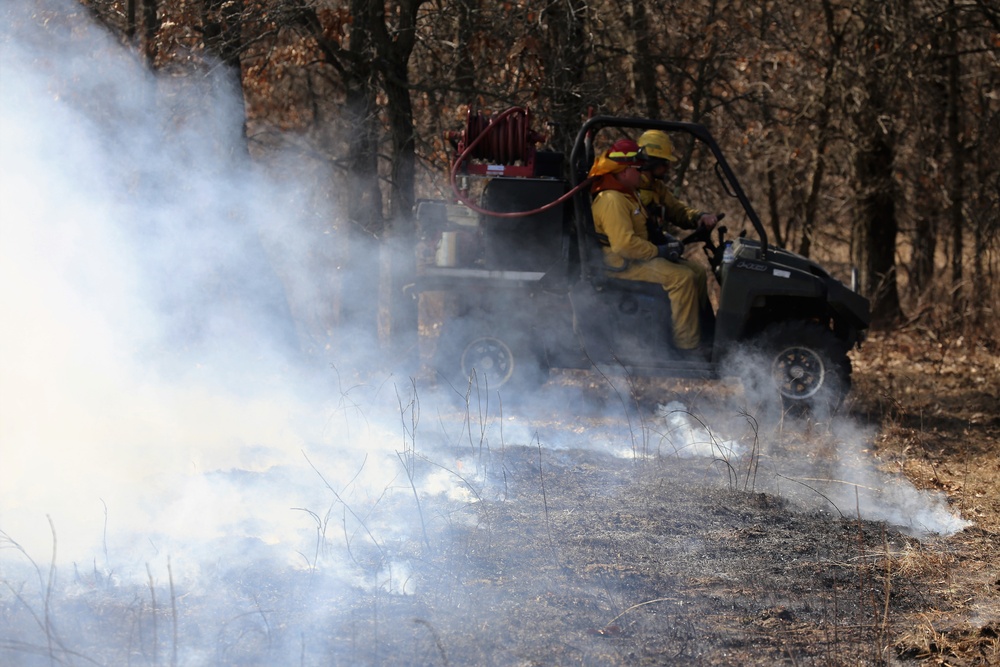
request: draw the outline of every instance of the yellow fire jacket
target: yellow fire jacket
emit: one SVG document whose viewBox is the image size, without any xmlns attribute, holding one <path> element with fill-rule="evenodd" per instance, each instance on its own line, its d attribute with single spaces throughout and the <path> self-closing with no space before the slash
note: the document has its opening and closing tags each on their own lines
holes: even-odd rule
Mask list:
<svg viewBox="0 0 1000 667">
<path fill-rule="evenodd" d="M 658 206 L 662 208 L 663 219 L 660 224 L 669 223 L 683 229 L 694 229 L 703 212 L 693 208 L 677 199 L 670 191 L 665 182 L 652 176 L 648 173 L 643 173 L 638 192 L 641 203 L 648 209 Z"/>
<path fill-rule="evenodd" d="M 647 213 L 636 195 L 613 189 L 599 191 L 594 198 L 592 208 L 595 230 L 608 238 L 609 246 L 603 247 L 605 263 L 611 268 L 620 269 L 626 266 L 628 260 L 648 260 L 657 256 L 658 248 L 648 240 L 646 225 Z"/>
</svg>

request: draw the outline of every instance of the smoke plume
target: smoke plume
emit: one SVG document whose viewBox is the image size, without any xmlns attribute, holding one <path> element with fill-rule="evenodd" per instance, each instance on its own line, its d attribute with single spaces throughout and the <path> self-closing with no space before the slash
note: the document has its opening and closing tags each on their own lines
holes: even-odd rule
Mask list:
<svg viewBox="0 0 1000 667">
<path fill-rule="evenodd" d="M 548 432 L 524 418 L 499 417 L 496 406 L 472 420 L 437 420 L 409 378 L 388 375 L 376 381 L 354 374 L 352 360 L 315 356 L 317 326 L 307 316 L 325 308 L 324 278 L 317 273 L 321 229 L 337 212 L 319 205 L 327 199 L 301 184 L 268 177 L 231 149 L 241 141 L 238 107 L 210 77 L 175 79 L 156 76 L 87 17 L 79 4 L 7 2 L 0 11 L 0 380 L 0 577 L 8 582 L 35 577 L 48 561 L 92 572 L 91 581 L 172 583 L 204 586 L 233 570 L 241 587 L 251 561 L 271 563 L 274 571 L 328 575 L 302 588 L 334 601 L 348 583 L 407 596 L 416 592 L 405 554 L 392 549 L 396 540 L 419 540 L 428 523 L 451 526 L 465 520 L 460 512 L 421 513 L 422 503 L 434 498 L 462 507 L 503 496 L 509 481 L 488 466 L 489 455 L 508 443 L 557 449 L 590 448 L 625 456 L 749 456 L 755 452 L 682 419 L 683 404 L 666 410 L 668 441 L 636 446 L 640 425 L 621 411 L 612 435 L 581 432 L 574 423 Z M 901 486 L 874 499 L 864 515 L 937 533 L 961 527 L 941 505 Z M 564 400 L 557 406 L 535 406 L 538 417 L 566 411 L 613 414 L 617 408 Z M 445 465 L 427 459 L 427 448 L 462 446 L 464 454 Z M 885 487 L 884 478 L 853 476 L 859 487 Z M 213 657 L 192 651 L 183 664 L 212 664 Z M 813 476 L 776 466 L 774 479 Z"/>
</svg>

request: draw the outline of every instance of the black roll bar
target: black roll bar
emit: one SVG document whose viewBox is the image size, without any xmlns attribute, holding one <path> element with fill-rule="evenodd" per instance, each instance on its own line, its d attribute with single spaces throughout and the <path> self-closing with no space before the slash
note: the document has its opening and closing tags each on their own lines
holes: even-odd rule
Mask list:
<svg viewBox="0 0 1000 667">
<path fill-rule="evenodd" d="M 736 196 L 752 224 L 760 240 L 761 258 L 766 262 L 769 250 L 767 232 L 718 144 L 705 125 L 694 123 L 645 119 L 628 117 L 594 116 L 586 121 L 576 136 L 570 158 L 570 171 L 571 187 L 576 188 L 585 177 L 594 159 L 593 148 L 593 137 L 602 129 L 610 127 L 616 128 L 642 130 L 658 129 L 667 132 L 679 132 L 689 134 L 708 146 L 727 181 L 728 185 Z M 581 229 L 582 219 L 580 211 L 574 217 L 579 239 L 585 238 L 586 229 Z M 587 197 L 573 197 L 576 206 L 586 205 Z M 586 264 L 585 249 L 581 247 L 581 261 Z"/>
</svg>

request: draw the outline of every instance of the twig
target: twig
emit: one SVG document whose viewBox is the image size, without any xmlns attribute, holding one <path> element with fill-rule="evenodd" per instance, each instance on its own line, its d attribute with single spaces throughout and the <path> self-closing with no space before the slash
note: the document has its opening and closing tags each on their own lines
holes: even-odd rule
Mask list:
<svg viewBox="0 0 1000 667">
<path fill-rule="evenodd" d="M 891 584 L 891 561 L 888 541 L 884 525 L 883 524 L 882 531 L 883 543 L 886 554 L 885 559 L 885 576 L 884 605 L 882 622 L 880 635 L 881 639 L 880 644 L 880 657 L 888 632 Z"/>
<path fill-rule="evenodd" d="M 426 524 L 415 482 L 415 437 L 417 425 L 419 421 L 419 401 L 417 395 L 415 379 L 411 378 L 411 382 L 413 390 L 413 399 L 404 407 L 397 388 L 396 393 L 404 435 L 403 452 L 397 452 L 397 456 L 403 465 L 413 493 L 420 520 L 423 540 L 429 552 L 431 547 L 427 531 Z M 407 446 L 407 428 L 405 416 L 408 409 L 410 413 L 409 446 Z"/>
<path fill-rule="evenodd" d="M 382 559 L 386 561 L 386 556 L 383 549 L 369 529 L 363 518 L 359 516 L 343 499 L 311 461 L 306 453 L 303 450 L 303 455 L 309 465 L 320 478 L 326 487 L 342 505 L 345 511 L 350 513 L 364 530 L 378 551 Z M 346 520 L 345 522 L 345 540 L 346 538 Z M 348 549 L 350 543 L 348 539 Z"/>
<path fill-rule="evenodd" d="M 152 631 L 153 635 L 152 639 L 153 663 L 154 667 L 158 664 L 158 639 L 157 616 L 155 589 L 154 582 L 149 564 L 146 562 L 146 567 L 151 598 Z"/>
<path fill-rule="evenodd" d="M 292 511 L 303 511 L 310 515 L 317 524 L 317 530 L 316 548 L 312 562 L 302 553 L 298 552 L 310 567 L 311 572 L 315 571 L 318 564 L 318 560 L 321 547 L 321 543 L 323 536 L 323 523 L 318 514 L 306 508 L 291 507 Z M 350 555 L 350 545 L 348 542 L 347 547 Z"/>
<path fill-rule="evenodd" d="M 167 568 L 171 603 L 172 623 L 172 644 L 171 667 L 177 667 L 178 637 L 178 621 L 175 592 L 170 559 L 168 555 L 167 564 Z"/>
<path fill-rule="evenodd" d="M 449 667 L 449 661 L 442 641 L 439 635 L 431 624 L 427 620 L 420 618 L 414 618 L 412 622 L 424 626 L 429 631 L 434 641 L 436 647 L 442 658 L 445 667 Z"/>
<path fill-rule="evenodd" d="M 269 621 L 268 620 L 265 611 L 261 608 L 257 594 L 253 594 L 252 599 L 253 599 L 256 610 L 260 616 L 264 626 L 268 647 L 270 648 L 272 644 L 272 635 Z"/>
<path fill-rule="evenodd" d="M 759 425 L 756 419 L 747 410 L 742 410 L 741 414 L 746 420 L 754 434 L 753 442 L 754 442 L 751 452 L 751 460 L 747 467 L 747 474 L 744 483 L 744 491 L 748 490 L 748 484 L 751 491 L 755 490 L 756 484 L 756 478 L 759 466 L 760 459 L 759 450 Z M 752 471 L 752 483 L 751 480 L 751 469 Z"/>
<path fill-rule="evenodd" d="M 53 521 L 50 515 L 46 515 L 50 528 L 53 540 L 52 557 L 50 565 L 48 579 L 45 590 L 44 605 L 44 628 L 47 640 L 49 654 L 50 660 L 55 660 L 53 649 L 53 630 L 50 612 L 51 608 L 51 599 L 55 578 L 57 554 L 57 539 Z"/>
<path fill-rule="evenodd" d="M 628 406 L 614 382 L 608 377 L 596 362 L 587 354 L 586 355 L 592 366 L 596 370 L 612 389 L 618 398 L 623 408 L 628 426 L 630 436 L 633 458 L 637 457 L 637 447 L 635 435 Z M 615 360 L 622 368 L 625 373 L 627 378 L 631 379 L 627 369 L 617 358 Z"/>
<path fill-rule="evenodd" d="M 634 610 L 651 604 L 672 601 L 676 601 L 676 598 L 668 598 L 667 597 L 650 600 L 630 606 L 608 622 L 605 626 L 606 627 L 610 626 L 626 614 Z"/>
<path fill-rule="evenodd" d="M 102 537 L 103 546 L 103 550 L 105 558 L 105 567 L 110 570 L 110 566 L 108 553 L 107 538 L 108 516 L 108 510 L 107 505 L 103 499 L 100 499 L 104 509 L 104 517 Z"/>
<path fill-rule="evenodd" d="M 41 617 L 18 590 L 13 587 L 8 581 L 3 580 L 3 584 L 25 608 L 45 635 L 46 639 L 46 650 L 51 662 L 55 663 L 57 659 L 53 647 L 54 643 L 58 645 L 61 653 L 67 655 L 78 655 L 63 644 L 56 631 L 50 617 L 49 608 L 49 600 L 54 577 L 56 545 L 55 540 L 55 531 L 51 518 L 47 516 L 53 536 L 53 559 L 50 567 L 49 584 L 45 583 L 41 569 L 22 546 L 5 532 L 0 531 L 0 539 L 22 554 L 34 570 L 38 579 L 39 589 L 39 594 L 43 596 L 43 613 Z"/>
<path fill-rule="evenodd" d="M 539 471 L 544 513 L 546 530 L 550 548 L 555 553 L 552 537 L 549 517 L 549 513 L 542 466 L 542 450 L 540 440 L 536 431 L 534 436 L 537 444 L 539 467 Z"/>
<path fill-rule="evenodd" d="M 813 487 L 797 479 L 785 476 L 780 474 L 776 474 L 777 477 L 788 480 L 801 485 L 817 494 L 819 496 L 826 500 L 838 513 L 842 519 L 848 518 L 842 513 L 834 502 L 828 497 Z M 817 480 L 820 481 L 827 481 L 825 480 Z"/>
<path fill-rule="evenodd" d="M 406 472 L 415 501 L 421 526 L 423 541 L 428 550 L 432 549 L 430 543 L 426 527 L 426 523 L 419 497 L 414 480 L 413 467 L 408 465 L 403 453 L 396 452 Z"/>
</svg>

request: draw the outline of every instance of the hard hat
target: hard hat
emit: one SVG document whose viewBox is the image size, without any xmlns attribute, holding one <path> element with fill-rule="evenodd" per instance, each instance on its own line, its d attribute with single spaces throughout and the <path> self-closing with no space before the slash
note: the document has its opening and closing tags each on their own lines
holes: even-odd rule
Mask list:
<svg viewBox="0 0 1000 667">
<path fill-rule="evenodd" d="M 641 135 L 638 141 L 638 145 L 647 158 L 652 161 L 659 160 L 676 161 L 677 159 L 673 153 L 673 145 L 667 133 L 661 130 L 652 129 L 654 130 L 648 130 Z"/>
<path fill-rule="evenodd" d="M 608 158 L 621 165 L 630 166 L 641 166 L 645 161 L 644 157 L 641 155 L 639 145 L 634 141 L 630 139 L 619 139 L 612 145 L 607 154 Z"/>
<path fill-rule="evenodd" d="M 619 139 L 610 148 L 598 155 L 587 176 L 593 178 L 608 174 L 620 173 L 630 167 L 640 168 L 647 162 L 635 141 L 628 139 Z"/>
</svg>

